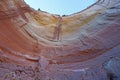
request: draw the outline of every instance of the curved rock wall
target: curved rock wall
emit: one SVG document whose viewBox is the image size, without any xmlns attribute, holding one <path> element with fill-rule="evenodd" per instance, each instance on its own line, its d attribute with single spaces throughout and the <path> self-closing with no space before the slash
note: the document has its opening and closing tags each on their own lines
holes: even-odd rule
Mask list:
<svg viewBox="0 0 120 80">
<path fill-rule="evenodd" d="M 71 15 L 61 16 L 41 11 L 36 11 L 28 6 L 23 0 L 7 0 L 5 1 L 1 0 L 0 3 L 0 58 L 1 64 L 0 68 L 1 74 L 1 80 L 6 78 L 8 80 L 16 79 L 29 80 L 119 80 L 120 78 L 119 69 L 120 71 L 120 13 L 120 0 L 100 0 L 96 3 L 89 7 L 85 10 Z M 5 66 L 10 66 L 9 68 Z M 31 67 L 28 66 L 33 66 Z"/>
</svg>

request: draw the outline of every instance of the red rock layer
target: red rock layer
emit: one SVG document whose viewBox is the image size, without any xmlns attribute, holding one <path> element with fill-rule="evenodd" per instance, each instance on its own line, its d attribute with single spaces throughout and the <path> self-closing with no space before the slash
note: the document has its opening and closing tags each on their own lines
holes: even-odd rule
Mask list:
<svg viewBox="0 0 120 80">
<path fill-rule="evenodd" d="M 22 0 L 16 1 L 18 0 L 13 0 L 9 1 L 1 1 L 1 8 L 0 18 L 1 16 L 0 24 L 1 28 L 0 31 L 1 37 L 0 35 L 1 56 L 1 60 L 4 61 L 16 63 L 21 64 L 29 64 L 37 62 L 40 56 L 43 56 L 50 59 L 50 60 L 54 60 L 58 63 L 62 64 L 65 63 L 78 62 L 93 58 L 113 48 L 118 45 L 119 45 L 120 36 L 119 29 L 119 6 L 116 6 L 113 4 L 117 4 L 119 5 L 119 0 L 117 0 L 113 3 L 111 0 L 99 1 L 94 5 L 90 7 L 86 10 L 82 12 L 67 16 L 63 17 L 57 17 L 59 16 L 43 12 L 39 12 L 32 9 Z M 63 20 L 60 22 L 60 18 Z M 59 27 L 61 27 L 61 31 L 60 29 Z M 59 38 L 59 40 L 56 39 Z M 54 35 L 57 34 L 59 35 Z"/>
</svg>

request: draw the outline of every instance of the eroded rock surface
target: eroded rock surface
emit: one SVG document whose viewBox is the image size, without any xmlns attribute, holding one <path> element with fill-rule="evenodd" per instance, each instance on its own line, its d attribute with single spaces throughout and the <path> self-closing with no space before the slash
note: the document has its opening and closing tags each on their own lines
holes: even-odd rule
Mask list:
<svg viewBox="0 0 120 80">
<path fill-rule="evenodd" d="M 1 0 L 0 3 L 0 62 L 1 60 L 0 67 L 0 80 L 119 80 L 120 78 L 119 69 L 120 71 L 120 60 L 117 58 L 120 57 L 120 0 L 100 0 L 85 10 L 74 14 L 61 17 L 61 16 L 41 11 L 37 11 L 31 8 L 22 0 Z"/>
</svg>

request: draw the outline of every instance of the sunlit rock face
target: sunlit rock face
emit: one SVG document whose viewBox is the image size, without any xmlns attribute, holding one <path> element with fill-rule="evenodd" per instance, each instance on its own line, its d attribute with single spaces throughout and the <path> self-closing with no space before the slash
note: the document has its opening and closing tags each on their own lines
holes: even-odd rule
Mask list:
<svg viewBox="0 0 120 80">
<path fill-rule="evenodd" d="M 36 11 L 28 6 L 23 0 L 1 0 L 0 3 L 0 62 L 1 60 L 0 67 L 0 80 L 10 80 L 14 79 L 29 80 L 119 80 L 120 76 L 119 71 L 120 73 L 120 0 L 100 0 L 85 10 L 71 15 L 62 16 L 50 14 L 46 12 L 40 11 Z"/>
</svg>

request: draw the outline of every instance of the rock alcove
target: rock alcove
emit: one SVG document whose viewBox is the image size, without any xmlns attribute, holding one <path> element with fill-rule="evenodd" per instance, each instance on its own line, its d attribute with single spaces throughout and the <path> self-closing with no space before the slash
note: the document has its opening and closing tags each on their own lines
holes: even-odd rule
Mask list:
<svg viewBox="0 0 120 80">
<path fill-rule="evenodd" d="M 0 3 L 0 62 L 0 80 L 13 80 L 17 79 L 26 80 L 116 80 L 120 79 L 120 36 L 120 0 L 100 0 L 96 3 L 85 10 L 74 14 L 62 17 L 58 15 L 51 14 L 41 11 L 37 11 L 33 9 L 22 0 L 1 0 Z"/>
</svg>

